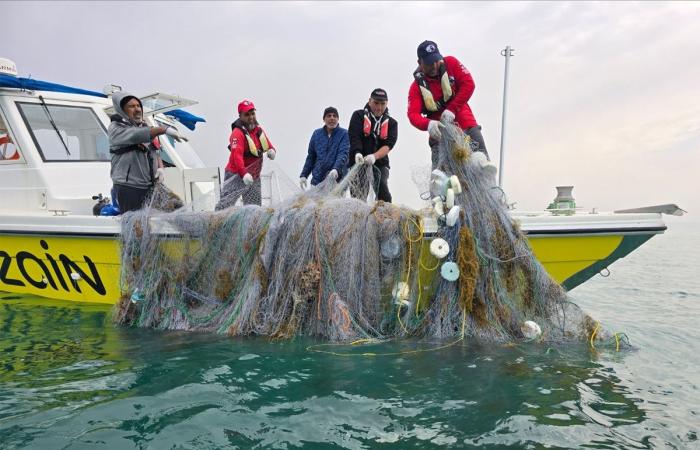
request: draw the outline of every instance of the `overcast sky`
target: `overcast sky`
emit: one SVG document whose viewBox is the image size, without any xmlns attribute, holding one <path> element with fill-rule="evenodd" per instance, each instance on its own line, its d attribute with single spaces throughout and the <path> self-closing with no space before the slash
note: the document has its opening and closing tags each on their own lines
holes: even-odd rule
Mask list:
<svg viewBox="0 0 700 450">
<path fill-rule="evenodd" d="M 390 113 L 399 121 L 399 140 L 391 155 L 390 188 L 396 202 L 419 207 L 418 191 L 411 180 L 412 167 L 429 165 L 427 134 L 412 128 L 406 117 L 406 97 L 416 63 L 416 45 L 427 38 L 437 42 L 442 54 L 455 56 L 472 72 L 477 88 L 470 104 L 482 129 L 493 161 L 499 158 L 504 59 L 499 53 L 507 44 L 516 49 L 511 62 L 510 94 L 504 174 L 508 198 L 522 209 L 542 209 L 555 197 L 555 185 L 573 185 L 577 205 L 609 210 L 674 202 L 696 215 L 700 210 L 700 3 L 502 3 L 325 3 L 49 2 L 0 2 L 1 31 L 0 56 L 15 60 L 20 75 L 97 90 L 112 82 L 139 96 L 160 90 L 200 101 L 188 110 L 208 120 L 189 136 L 206 165 L 224 165 L 228 156 L 226 145 L 237 102 L 246 97 L 255 102 L 260 120 L 278 151 L 277 161 L 290 179 L 298 179 L 312 130 L 322 125 L 322 110 L 330 104 L 339 108 L 344 128 L 353 110 L 363 107 L 373 87 L 383 87 L 388 91 Z"/>
</svg>

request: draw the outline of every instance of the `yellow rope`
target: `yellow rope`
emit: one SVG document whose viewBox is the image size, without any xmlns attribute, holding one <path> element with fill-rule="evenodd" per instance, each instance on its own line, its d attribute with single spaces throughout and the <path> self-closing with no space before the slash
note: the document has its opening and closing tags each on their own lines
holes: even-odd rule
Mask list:
<svg viewBox="0 0 700 450">
<path fill-rule="evenodd" d="M 615 333 L 614 335 L 616 343 L 616 351 L 619 352 L 620 344 L 619 333 Z"/>
<path fill-rule="evenodd" d="M 436 258 L 435 257 L 436 261 L 437 261 L 435 266 L 431 268 L 428 267 L 423 264 L 422 261 L 419 260 L 420 267 L 421 267 L 427 271 L 431 272 L 432 271 L 436 270 L 440 265 L 440 260 L 439 260 Z"/>
<path fill-rule="evenodd" d="M 420 241 L 423 237 L 424 232 L 423 230 L 422 223 L 420 223 L 411 218 L 407 219 L 414 224 L 418 231 L 418 237 L 415 239 L 411 240 L 410 238 L 410 234 L 408 231 L 408 222 L 404 222 L 404 230 L 406 237 L 409 241 L 410 242 L 415 243 Z"/>
<path fill-rule="evenodd" d="M 396 308 L 397 314 L 396 312 L 398 322 L 405 333 L 408 334 L 408 331 L 401 320 L 400 316 L 401 306 L 404 306 L 399 298 L 399 302 L 397 305 L 397 310 Z"/>
<path fill-rule="evenodd" d="M 368 356 L 397 356 L 430 352 L 448 348 L 455 345 L 464 340 L 464 336 L 458 339 L 445 345 L 424 349 L 420 349 L 396 352 L 376 353 L 372 352 L 354 353 L 343 353 L 318 349 L 323 347 L 342 346 L 349 345 L 347 344 L 320 344 L 309 346 L 305 349 L 309 351 L 343 357 Z M 387 341 L 377 341 L 378 343 Z"/>
<path fill-rule="evenodd" d="M 597 322 L 596 326 L 592 333 L 591 332 L 590 343 L 591 348 L 595 349 L 594 340 L 597 333 L 600 327 L 600 322 Z"/>
<path fill-rule="evenodd" d="M 408 243 L 408 264 L 405 282 L 406 286 L 410 286 L 410 276 L 412 265 L 412 244 L 421 241 L 423 238 L 423 232 L 422 225 L 411 218 L 408 219 L 416 226 L 418 232 L 418 236 L 416 239 L 412 239 L 410 234 L 408 221 L 404 223 L 404 235 Z M 402 305 L 400 291 L 399 291 L 397 296 L 398 298 L 397 313 L 396 313 L 398 322 L 405 333 L 409 333 L 401 320 L 400 315 Z M 419 289 L 419 298 L 420 296 L 420 287 Z"/>
</svg>

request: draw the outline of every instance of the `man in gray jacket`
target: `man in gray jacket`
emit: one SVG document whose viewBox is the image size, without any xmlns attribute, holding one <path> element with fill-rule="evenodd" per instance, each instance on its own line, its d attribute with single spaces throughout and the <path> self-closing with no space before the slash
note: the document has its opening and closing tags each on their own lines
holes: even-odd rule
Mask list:
<svg viewBox="0 0 700 450">
<path fill-rule="evenodd" d="M 162 171 L 158 169 L 162 164 L 154 148 L 148 145 L 154 138 L 163 134 L 167 134 L 179 141 L 187 139 L 180 135 L 176 129 L 171 127 L 151 127 L 143 121 L 143 107 L 139 98 L 125 92 L 115 92 L 112 97 L 115 114 L 111 116 L 111 122 L 108 130 L 111 158 L 111 176 L 118 205 L 121 213 L 141 209 L 145 201 L 151 193 L 156 181 L 161 181 Z"/>
</svg>

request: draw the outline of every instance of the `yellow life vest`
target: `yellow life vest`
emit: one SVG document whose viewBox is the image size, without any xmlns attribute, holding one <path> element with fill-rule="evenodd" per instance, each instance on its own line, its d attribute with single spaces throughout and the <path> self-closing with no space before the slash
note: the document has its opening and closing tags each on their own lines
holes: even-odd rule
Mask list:
<svg viewBox="0 0 700 450">
<path fill-rule="evenodd" d="M 248 146 L 248 152 L 254 156 L 258 157 L 261 156 L 260 151 L 257 147 L 249 132 L 244 127 L 240 128 L 243 132 L 246 138 Z M 264 131 L 260 127 L 259 130 L 258 136 L 262 149 L 263 153 L 267 151 L 271 148 L 268 140 Z"/>
<path fill-rule="evenodd" d="M 452 82 L 446 70 L 444 62 L 439 65 L 439 71 L 440 83 L 443 96 L 442 100 L 436 101 L 429 87 L 424 75 L 420 70 L 420 68 L 414 72 L 414 77 L 419 87 L 423 101 L 424 111 L 429 113 L 432 112 L 436 112 L 444 108 L 447 102 L 452 98 L 454 94 L 452 86 Z"/>
</svg>

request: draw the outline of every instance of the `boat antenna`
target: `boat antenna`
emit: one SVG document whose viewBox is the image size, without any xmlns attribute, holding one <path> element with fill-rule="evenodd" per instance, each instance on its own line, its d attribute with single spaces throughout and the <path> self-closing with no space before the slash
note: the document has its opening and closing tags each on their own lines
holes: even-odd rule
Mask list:
<svg viewBox="0 0 700 450">
<path fill-rule="evenodd" d="M 513 50 L 509 45 L 501 51 L 501 55 L 505 57 L 504 89 L 503 94 L 502 121 L 499 162 L 499 175 L 498 184 L 499 188 L 503 188 L 504 155 L 506 128 L 507 97 L 508 93 L 509 62 L 510 57 L 513 56 Z"/>
<path fill-rule="evenodd" d="M 42 95 L 39 95 L 39 98 L 49 121 L 58 136 L 64 147 L 69 157 L 71 154 L 66 143 L 58 129 L 56 124 L 48 108 L 47 104 L 46 104 Z"/>
</svg>

